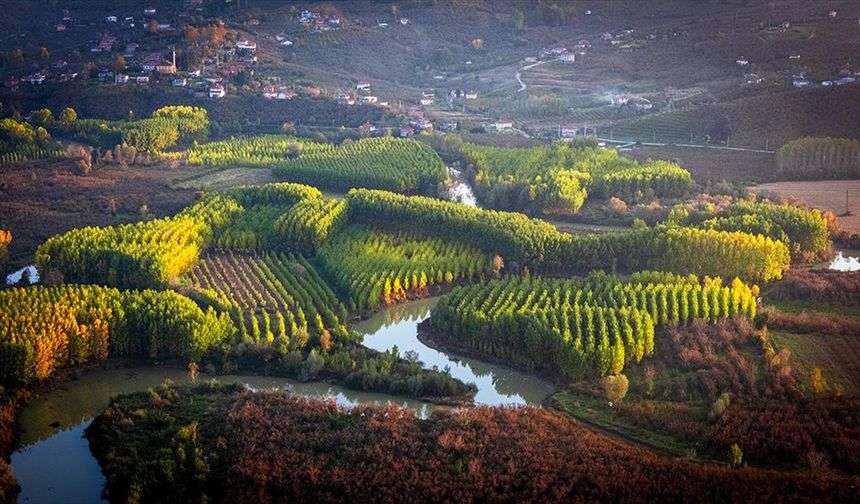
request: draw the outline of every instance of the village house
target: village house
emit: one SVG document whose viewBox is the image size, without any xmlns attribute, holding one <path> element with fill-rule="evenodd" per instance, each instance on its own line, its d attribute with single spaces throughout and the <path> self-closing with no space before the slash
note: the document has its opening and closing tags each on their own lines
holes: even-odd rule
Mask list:
<svg viewBox="0 0 860 504">
<path fill-rule="evenodd" d="M 812 86 L 812 82 L 808 80 L 804 79 L 794 79 L 793 82 L 793 86 L 796 88 L 803 88 L 810 87 Z"/>
<path fill-rule="evenodd" d="M 568 63 L 575 63 L 576 58 L 576 54 L 572 52 L 566 52 L 568 53 L 561 54 L 558 59 L 563 62 Z"/>
<path fill-rule="evenodd" d="M 413 127 L 407 126 L 402 126 L 400 129 L 400 137 L 409 137 L 413 136 L 415 131 Z"/>
<path fill-rule="evenodd" d="M 129 76 L 125 74 L 116 74 L 114 77 L 114 82 L 119 84 L 126 83 L 129 81 Z"/>
<path fill-rule="evenodd" d="M 183 77 L 181 77 L 172 80 L 172 86 L 177 87 L 185 87 L 187 84 L 187 79 Z"/>
<path fill-rule="evenodd" d="M 376 126 L 375 126 L 369 122 L 365 122 L 365 123 L 361 125 L 358 129 L 361 134 L 364 135 L 369 135 L 377 130 Z"/>
<path fill-rule="evenodd" d="M 427 130 L 428 131 L 433 129 L 433 125 L 431 121 L 427 119 L 421 119 L 411 123 L 411 125 L 418 129 L 423 131 Z"/>
<path fill-rule="evenodd" d="M 215 99 L 223 98 L 226 94 L 226 90 L 223 84 L 219 83 L 215 83 L 210 86 L 209 91 L 209 98 L 217 98 Z"/>
<path fill-rule="evenodd" d="M 493 125 L 497 131 L 501 131 L 513 128 L 513 122 L 509 119 L 497 119 Z"/>
<path fill-rule="evenodd" d="M 636 110 L 640 112 L 644 112 L 652 110 L 654 105 L 652 102 L 644 98 L 638 98 L 635 102 L 635 106 Z"/>
<path fill-rule="evenodd" d="M 475 91 L 467 91 L 464 96 L 466 100 L 473 100 L 478 98 L 478 93 Z"/>
<path fill-rule="evenodd" d="M 360 97 L 360 103 L 365 104 L 370 104 L 377 103 L 378 99 L 376 96 L 368 95 Z"/>
<path fill-rule="evenodd" d="M 150 77 L 148 76 L 137 76 L 135 81 L 139 84 L 148 84 L 150 81 Z"/>
<path fill-rule="evenodd" d="M 359 91 L 364 91 L 369 92 L 371 89 L 371 83 L 368 81 L 360 81 L 360 82 L 356 84 L 355 89 Z"/>
<path fill-rule="evenodd" d="M 156 71 L 162 74 L 169 74 L 171 75 L 176 73 L 175 54 L 175 50 L 173 53 L 173 57 L 172 61 L 161 60 L 163 61 L 155 67 Z"/>
<path fill-rule="evenodd" d="M 424 90 L 426 91 L 422 91 L 422 96 L 423 98 L 427 98 L 434 99 L 435 97 L 435 91 L 433 90 Z"/>
<path fill-rule="evenodd" d="M 407 104 L 404 108 L 404 114 L 408 117 L 412 119 L 418 119 L 423 118 L 423 110 L 420 105 L 412 104 Z"/>
<path fill-rule="evenodd" d="M 150 7 L 145 8 L 143 12 L 144 16 L 153 16 L 156 14 L 156 10 L 155 8 L 150 6 Z"/>
<path fill-rule="evenodd" d="M 611 99 L 611 106 L 618 107 L 628 104 L 629 100 L 629 97 L 625 95 L 614 95 Z"/>
<path fill-rule="evenodd" d="M 164 60 L 163 55 L 159 52 L 153 52 L 145 55 L 141 60 L 141 68 L 146 72 L 151 72 L 155 71 L 158 66 L 163 64 Z"/>
<path fill-rule="evenodd" d="M 46 74 L 42 72 L 36 72 L 22 78 L 21 80 L 27 82 L 31 84 L 38 85 L 43 84 L 46 78 Z"/>
<path fill-rule="evenodd" d="M 434 101 L 434 99 L 432 98 L 421 98 L 419 101 L 421 105 L 426 106 L 433 105 Z"/>
<path fill-rule="evenodd" d="M 257 43 L 253 41 L 245 40 L 244 39 L 238 41 L 236 45 L 237 49 L 252 51 L 256 51 L 257 47 Z"/>
<path fill-rule="evenodd" d="M 110 15 L 111 16 L 106 16 L 105 21 L 109 23 L 116 23 L 118 20 L 116 16 Z"/>
<path fill-rule="evenodd" d="M 736 59 L 736 64 L 740 66 L 745 66 L 749 65 L 749 60 L 744 57 L 738 57 L 740 58 Z"/>
</svg>

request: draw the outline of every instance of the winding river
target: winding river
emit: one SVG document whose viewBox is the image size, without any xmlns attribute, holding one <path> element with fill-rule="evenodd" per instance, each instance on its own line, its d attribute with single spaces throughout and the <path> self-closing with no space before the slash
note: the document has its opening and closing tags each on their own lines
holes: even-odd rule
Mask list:
<svg viewBox="0 0 860 504">
<path fill-rule="evenodd" d="M 80 503 L 103 502 L 101 494 L 105 481 L 99 465 L 91 453 L 83 432 L 95 416 L 107 406 L 111 397 L 119 394 L 143 391 L 159 385 L 168 379 L 180 384 L 189 382 L 187 371 L 174 367 L 145 366 L 133 368 L 119 368 L 86 372 L 80 378 L 38 398 L 26 407 L 20 418 L 22 432 L 19 449 L 11 455 L 11 465 L 22 489 L 19 499 L 21 503 Z M 382 351 L 397 347 L 401 355 L 414 351 L 427 368 L 449 369 L 453 376 L 477 386 L 476 403 L 480 405 L 539 405 L 552 391 L 550 386 L 537 378 L 502 367 L 437 351 L 421 343 L 417 336 L 417 325 L 428 317 L 439 298 L 431 298 L 388 308 L 354 327 L 365 335 L 364 345 Z M 254 389 L 278 388 L 313 397 L 331 398 L 346 407 L 360 403 L 397 404 L 414 409 L 419 417 L 426 417 L 437 406 L 419 401 L 388 395 L 353 391 L 321 382 L 299 383 L 288 379 L 257 376 L 217 376 L 221 383 L 243 383 Z"/>
</svg>

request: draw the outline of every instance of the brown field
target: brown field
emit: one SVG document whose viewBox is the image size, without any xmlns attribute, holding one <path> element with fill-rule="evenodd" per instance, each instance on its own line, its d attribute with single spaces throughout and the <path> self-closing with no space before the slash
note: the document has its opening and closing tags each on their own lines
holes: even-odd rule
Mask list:
<svg viewBox="0 0 860 504">
<path fill-rule="evenodd" d="M 860 180 L 835 180 L 833 181 L 798 181 L 766 183 L 751 187 L 753 191 L 774 193 L 784 196 L 797 198 L 814 207 L 824 210 L 830 210 L 839 216 L 839 222 L 845 230 L 851 233 L 860 233 Z M 848 208 L 853 215 L 844 216 L 846 209 L 846 190 L 848 197 Z"/>
<path fill-rule="evenodd" d="M 136 221 L 141 219 L 141 206 L 147 204 L 149 215 L 160 216 L 176 213 L 194 200 L 194 190 L 171 188 L 168 181 L 177 175 L 178 170 L 155 167 L 122 169 L 98 169 L 88 176 L 75 175 L 70 170 L 71 162 L 59 160 L 4 166 L 0 183 L 0 227 L 12 231 L 13 239 L 9 249 L 13 265 L 31 264 L 37 246 L 50 236 L 78 227 L 90 225 L 102 226 Z M 110 210 L 111 204 L 115 205 L 115 213 Z"/>
<path fill-rule="evenodd" d="M 637 147 L 631 152 L 634 158 L 641 161 L 649 158 L 673 160 L 690 171 L 696 181 L 700 183 L 725 181 L 734 182 L 759 182 L 772 180 L 775 164 L 773 155 L 764 153 L 697 148 L 669 146 L 665 147 Z"/>
<path fill-rule="evenodd" d="M 816 334 L 797 334 L 781 331 L 771 331 L 770 336 L 777 351 L 787 347 L 791 352 L 790 364 L 802 383 L 808 376 L 811 368 L 816 367 L 820 368 L 824 377 L 831 386 L 841 385 L 846 395 L 860 395 L 860 340 L 854 337 L 836 336 L 827 336 Z"/>
</svg>

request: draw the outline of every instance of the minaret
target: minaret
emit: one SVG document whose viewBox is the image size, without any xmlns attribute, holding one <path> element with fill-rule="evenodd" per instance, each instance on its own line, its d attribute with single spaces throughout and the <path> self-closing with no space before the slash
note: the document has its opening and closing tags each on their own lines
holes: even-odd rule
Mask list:
<svg viewBox="0 0 860 504">
<path fill-rule="evenodd" d="M 174 75 L 177 71 L 176 62 L 176 57 L 175 44 L 172 48 L 172 63 L 173 71 Z"/>
</svg>

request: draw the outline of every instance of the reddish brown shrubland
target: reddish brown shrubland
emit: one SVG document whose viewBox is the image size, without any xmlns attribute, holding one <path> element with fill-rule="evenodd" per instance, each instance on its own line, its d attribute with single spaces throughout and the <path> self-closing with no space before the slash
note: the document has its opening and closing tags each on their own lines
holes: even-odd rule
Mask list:
<svg viewBox="0 0 860 504">
<path fill-rule="evenodd" d="M 794 300 L 814 303 L 819 302 L 852 306 L 860 305 L 860 272 L 843 272 L 828 270 L 814 270 L 805 268 L 787 270 L 780 281 L 771 284 L 766 293 L 769 298 L 777 300 Z"/>
<path fill-rule="evenodd" d="M 751 400 L 731 405 L 721 418 L 708 430 L 707 443 L 720 450 L 726 449 L 734 442 L 742 447 L 746 459 L 752 463 L 779 466 L 794 466 L 809 467 L 809 462 L 820 468 L 822 458 L 834 468 L 855 474 L 860 473 L 860 400 L 841 397 L 786 400 Z"/>
<path fill-rule="evenodd" d="M 226 473 L 222 479 L 226 501 L 263 503 L 288 501 L 333 502 L 347 499 L 358 502 L 399 502 L 412 499 L 428 502 L 669 502 L 837 501 L 854 498 L 858 480 L 825 476 L 819 478 L 752 469 L 732 470 L 657 456 L 645 450 L 596 434 L 551 411 L 532 408 L 503 409 L 481 408 L 434 414 L 426 421 L 417 420 L 411 412 L 395 407 L 358 407 L 350 414 L 337 409 L 333 402 L 323 403 L 277 393 L 243 394 L 222 413 L 211 414 L 211 421 L 221 429 Z"/>
</svg>

